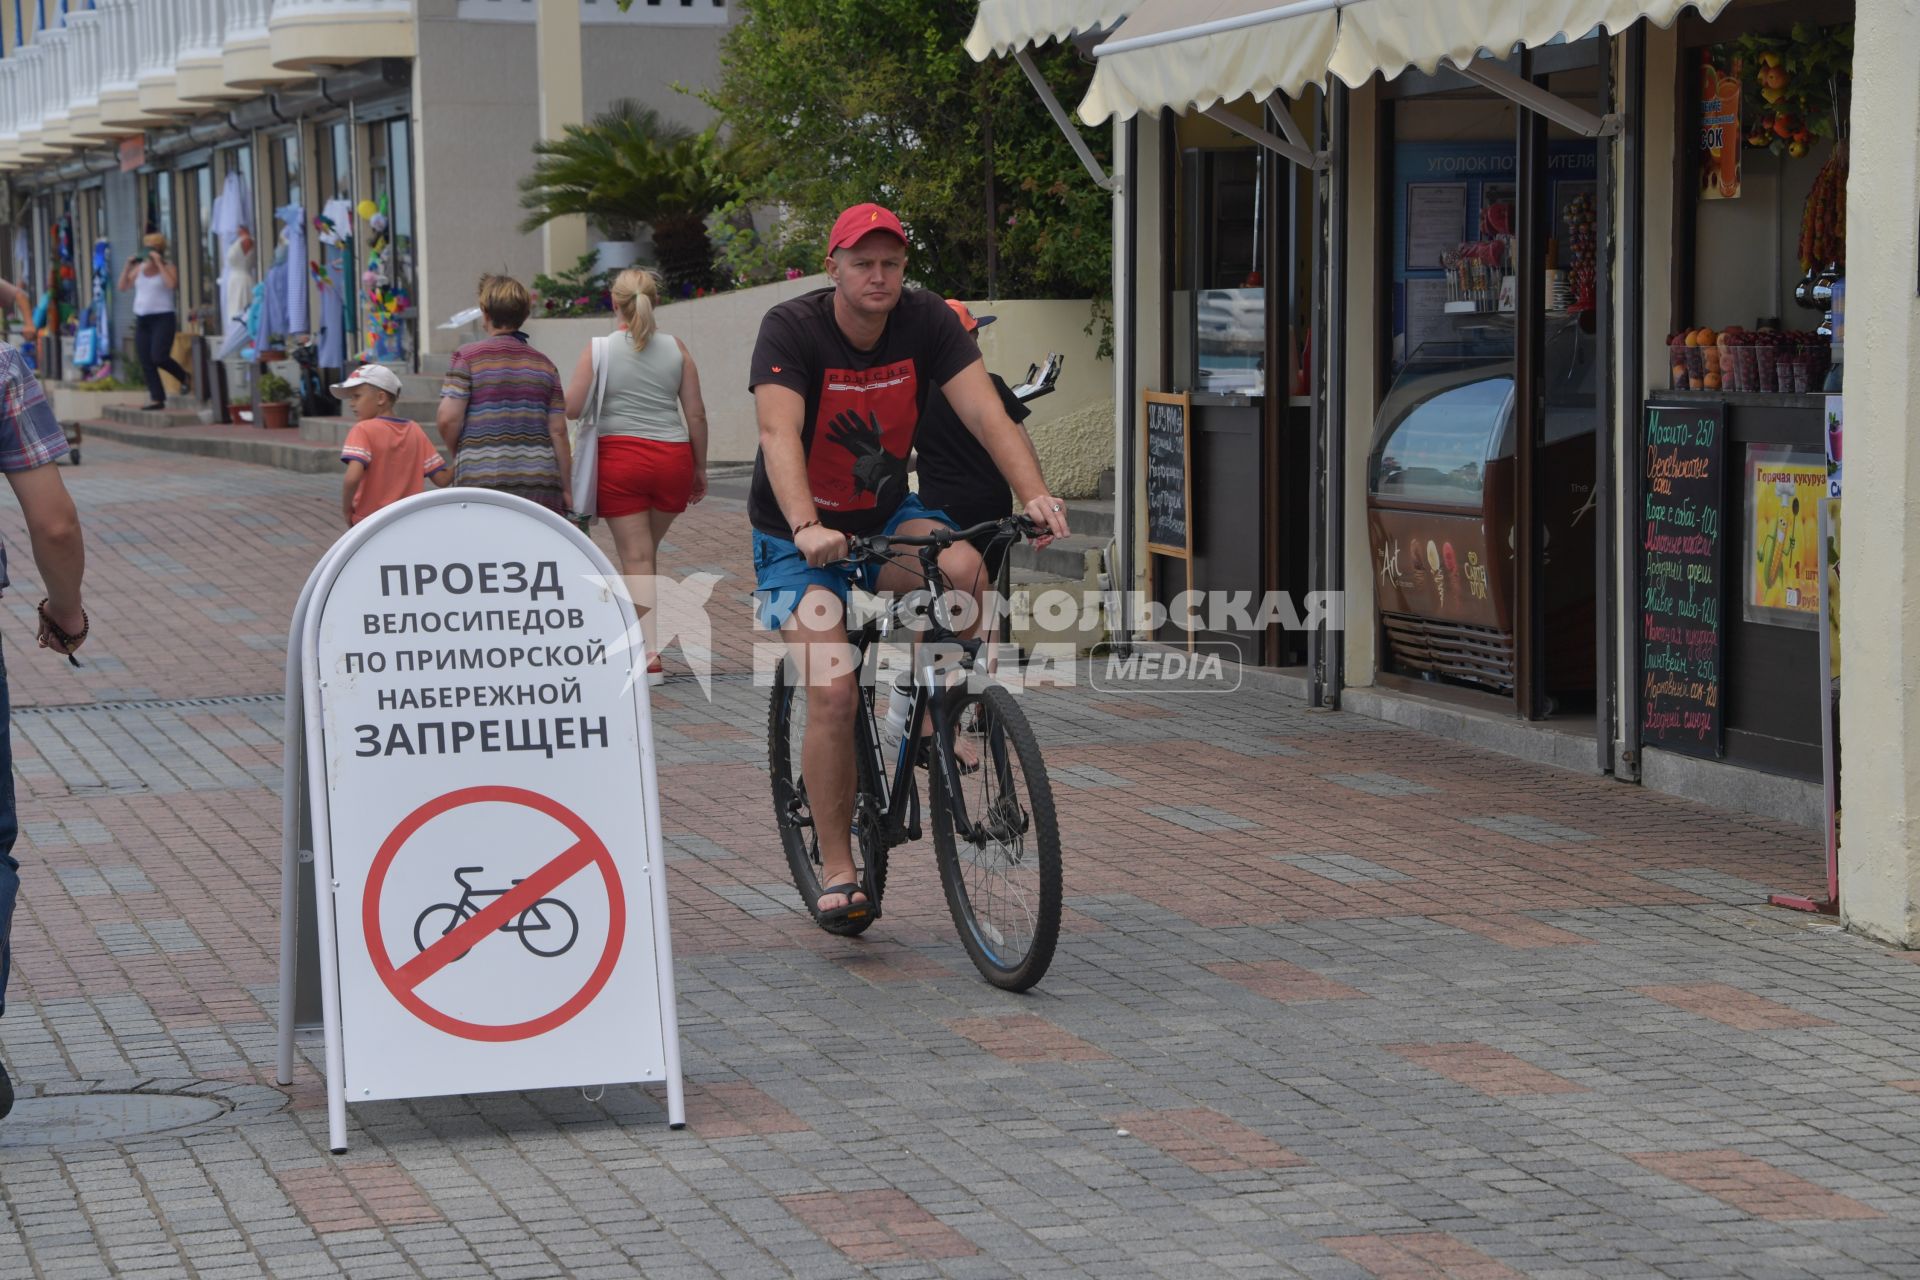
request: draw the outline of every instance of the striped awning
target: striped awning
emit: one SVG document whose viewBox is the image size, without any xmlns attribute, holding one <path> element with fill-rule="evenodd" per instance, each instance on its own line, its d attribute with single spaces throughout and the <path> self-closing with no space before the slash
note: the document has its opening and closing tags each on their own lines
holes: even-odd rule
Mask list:
<svg viewBox="0 0 1920 1280">
<path fill-rule="evenodd" d="M 1119 31 L 1095 50 L 1098 70 L 1078 113 L 1088 124 L 1168 108 L 1183 112 L 1249 96 L 1261 99 L 1276 91 L 1294 94 L 1331 76 L 1357 88 L 1378 72 L 1392 79 L 1411 66 L 1432 74 L 1446 61 L 1462 67 L 1486 53 L 1502 58 L 1515 47 L 1535 48 L 1562 39 L 1579 39 L 1599 29 L 1617 33 L 1643 18 L 1665 27 L 1691 6 L 1710 20 L 1719 16 L 1732 0 L 1292 0 L 1144 0 Z"/>
<path fill-rule="evenodd" d="M 975 22 L 964 48 L 978 62 L 994 56 L 1004 56 L 1053 41 L 1063 41 L 1076 34 L 1107 29 L 1138 7 L 1141 0 L 981 0 Z"/>
</svg>

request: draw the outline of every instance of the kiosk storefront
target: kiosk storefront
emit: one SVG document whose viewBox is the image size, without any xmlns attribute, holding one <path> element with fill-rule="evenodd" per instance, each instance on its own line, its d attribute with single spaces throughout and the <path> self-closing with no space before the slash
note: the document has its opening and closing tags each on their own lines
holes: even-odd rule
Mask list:
<svg viewBox="0 0 1920 1280">
<path fill-rule="evenodd" d="M 1237 242 L 1207 225 L 1253 170 L 1233 149 L 1246 139 L 1305 184 L 1304 201 L 1260 200 L 1254 242 L 1304 244 L 1284 262 L 1297 273 L 1296 314 L 1266 302 L 1298 340 L 1304 374 L 1306 588 L 1344 591 L 1346 630 L 1308 638 L 1308 678 L 1324 699 L 1441 708 L 1455 716 L 1539 726 L 1525 749 L 1553 761 L 1815 826 L 1822 823 L 1823 693 L 1817 583 L 1829 543 L 1811 511 L 1841 405 L 1828 399 L 1844 296 L 1844 209 L 1851 3 L 1816 0 L 1622 0 L 1497 6 L 1415 0 L 1219 0 L 1206 6 L 1147 0 L 1093 49 L 1098 67 L 1081 118 L 1158 122 L 1164 144 L 1139 173 L 1144 240 L 1123 264 L 1145 317 L 1138 331 L 1136 389 L 1191 389 L 1200 441 L 1211 396 L 1248 395 L 1208 381 L 1249 375 L 1209 355 L 1200 317 L 1230 322 L 1249 297 L 1217 250 Z M 1677 566 L 1659 557 L 1699 532 L 1647 527 L 1649 491 L 1678 483 L 1712 510 L 1653 513 L 1714 525 L 1711 565 Z M 1195 518 L 1254 522 L 1275 491 L 1236 472 L 1222 489 L 1233 514 L 1208 512 L 1197 463 Z M 1648 621 L 1650 536 L 1655 579 L 1694 574 L 1691 618 Z M 1672 434 L 1676 409 L 1715 457 L 1648 459 L 1649 432 Z M 1648 653 L 1647 635 L 1680 636 L 1697 654 Z M 1292 349 L 1282 347 L 1260 372 L 1268 395 Z M 1714 705 L 1674 709 L 1676 662 L 1687 665 L 1677 696 Z"/>
</svg>

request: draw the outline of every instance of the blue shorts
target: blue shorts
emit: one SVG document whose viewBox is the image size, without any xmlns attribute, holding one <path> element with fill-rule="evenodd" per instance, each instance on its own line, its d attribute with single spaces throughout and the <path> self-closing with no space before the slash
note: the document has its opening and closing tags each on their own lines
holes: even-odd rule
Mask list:
<svg viewBox="0 0 1920 1280">
<path fill-rule="evenodd" d="M 794 542 L 766 534 L 756 529 L 752 535 L 753 560 L 756 573 L 756 616 L 761 627 L 777 631 L 794 612 L 809 586 L 817 585 L 833 592 L 845 608 L 849 598 L 850 585 L 857 583 L 863 590 L 874 591 L 881 565 L 875 561 L 853 566 L 834 565 L 819 567 L 810 566 Z M 929 519 L 957 528 L 945 511 L 928 511 L 916 493 L 909 493 L 879 532 L 890 536 L 910 520 Z"/>
</svg>

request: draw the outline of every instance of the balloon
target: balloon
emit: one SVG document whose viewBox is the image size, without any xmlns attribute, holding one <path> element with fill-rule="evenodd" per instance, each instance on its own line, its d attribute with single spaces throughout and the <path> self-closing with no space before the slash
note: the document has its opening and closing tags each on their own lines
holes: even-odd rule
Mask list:
<svg viewBox="0 0 1920 1280">
<path fill-rule="evenodd" d="M 388 226 L 388 217 L 383 213 L 375 213 L 370 220 L 370 224 L 374 231 L 379 232 L 384 232 Z"/>
<path fill-rule="evenodd" d="M 371 199 L 363 199 L 356 207 L 357 214 L 363 219 L 372 218 L 379 210 Z"/>
</svg>

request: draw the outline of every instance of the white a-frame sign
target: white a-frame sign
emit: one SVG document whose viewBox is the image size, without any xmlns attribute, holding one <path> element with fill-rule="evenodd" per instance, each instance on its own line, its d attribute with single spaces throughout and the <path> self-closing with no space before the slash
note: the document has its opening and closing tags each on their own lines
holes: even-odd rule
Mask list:
<svg viewBox="0 0 1920 1280">
<path fill-rule="evenodd" d="M 451 489 L 413 497 L 372 515 L 339 540 L 311 574 L 293 618 L 288 661 L 279 1081 L 291 1083 L 297 1010 L 311 1007 L 315 971 L 324 1038 L 330 1148 L 345 1151 L 347 1102 L 627 1082 L 666 1082 L 670 1125 L 685 1123 L 646 655 L 632 607 L 603 553 L 566 521 L 526 500 L 485 490 Z"/>
</svg>

